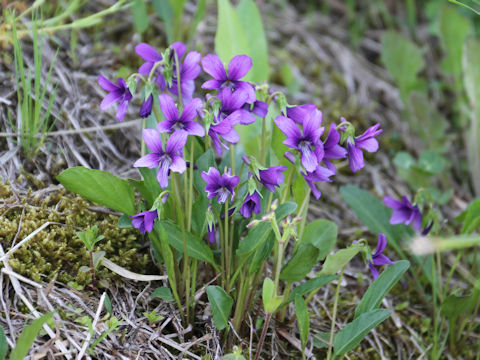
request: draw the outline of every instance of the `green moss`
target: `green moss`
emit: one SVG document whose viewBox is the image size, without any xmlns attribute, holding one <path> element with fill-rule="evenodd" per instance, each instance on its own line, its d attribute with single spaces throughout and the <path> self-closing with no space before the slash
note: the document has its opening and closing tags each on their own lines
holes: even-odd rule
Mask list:
<svg viewBox="0 0 480 360">
<path fill-rule="evenodd" d="M 36 281 L 48 281 L 57 276 L 57 280 L 66 283 L 70 281 L 75 281 L 79 284 L 86 284 L 90 282 L 90 273 L 78 272 L 81 266 L 89 266 L 89 256 L 83 243 L 75 233 L 95 224 L 99 227 L 99 234 L 105 235 L 105 239 L 97 243 L 96 250 L 105 250 L 107 258 L 121 266 L 135 272 L 144 273 L 147 267 L 151 266 L 149 253 L 139 251 L 141 237 L 136 229 L 122 229 L 117 227 L 118 217 L 111 215 L 92 211 L 87 208 L 92 204 L 80 197 L 67 195 L 66 191 L 51 193 L 43 197 L 35 196 L 35 193 L 27 193 L 21 205 L 13 196 L 7 184 L 0 184 L 0 193 L 6 204 L 22 206 L 11 207 L 6 211 L 6 206 L 0 212 L 0 240 L 5 251 L 12 247 L 12 243 L 17 233 L 20 223 L 21 227 L 16 238 L 17 243 L 47 222 L 54 222 L 62 225 L 53 224 L 48 226 L 15 252 L 11 257 L 9 263 L 13 270 Z M 98 279 L 107 280 L 115 275 L 103 267 L 99 267 L 97 275 Z"/>
</svg>

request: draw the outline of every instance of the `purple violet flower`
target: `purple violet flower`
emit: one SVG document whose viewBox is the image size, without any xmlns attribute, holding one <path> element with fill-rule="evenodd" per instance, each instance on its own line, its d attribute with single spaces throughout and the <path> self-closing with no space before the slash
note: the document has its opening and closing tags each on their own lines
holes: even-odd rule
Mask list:
<svg viewBox="0 0 480 360">
<path fill-rule="evenodd" d="M 151 114 L 153 105 L 153 95 L 151 95 L 145 100 L 144 100 L 141 106 L 140 111 L 139 113 L 140 117 L 145 118 L 149 116 Z"/>
<path fill-rule="evenodd" d="M 232 201 L 234 197 L 234 188 L 239 182 L 239 177 L 235 175 L 231 176 L 231 169 L 228 169 L 222 176 L 216 168 L 210 167 L 208 172 L 203 171 L 201 175 L 204 180 L 207 184 L 205 190 L 208 194 L 207 196 L 209 199 L 214 198 L 218 195 L 217 203 L 225 203 L 230 195 Z"/>
<path fill-rule="evenodd" d="M 265 188 L 274 193 L 276 191 L 275 187 L 279 187 L 284 180 L 284 176 L 283 172 L 287 170 L 287 167 L 283 166 L 274 166 L 263 170 L 259 170 L 259 176 L 260 176 L 259 180 Z"/>
<path fill-rule="evenodd" d="M 347 152 L 343 147 L 338 144 L 340 140 L 341 136 L 336 128 L 336 124 L 332 123 L 329 130 L 327 137 L 324 143 L 324 154 L 323 161 L 328 168 L 336 174 L 336 169 L 334 165 L 329 159 L 335 159 L 346 158 Z"/>
<path fill-rule="evenodd" d="M 252 66 L 252 59 L 246 55 L 238 55 L 232 58 L 228 66 L 228 75 L 222 62 L 218 56 L 213 54 L 208 54 L 201 61 L 204 71 L 214 78 L 203 83 L 202 88 L 210 90 L 221 90 L 227 87 L 232 92 L 245 92 L 247 96 L 246 102 L 250 104 L 256 100 L 255 90 L 251 83 L 239 80 L 242 78 L 248 73 Z"/>
<path fill-rule="evenodd" d="M 155 219 L 158 217 L 157 209 L 153 211 L 145 211 L 135 215 L 131 216 L 130 215 L 132 225 L 134 228 L 139 229 L 140 233 L 144 234 L 146 230 L 149 234 L 153 229 Z"/>
<path fill-rule="evenodd" d="M 246 218 L 250 218 L 252 216 L 252 212 L 253 212 L 258 215 L 261 211 L 261 200 L 260 196 L 257 191 L 254 191 L 253 194 L 248 194 L 244 201 L 244 202 L 241 207 L 240 210 L 241 215 Z"/>
<path fill-rule="evenodd" d="M 142 134 L 145 142 L 147 146 L 152 152 L 142 157 L 134 163 L 134 167 L 143 167 L 154 168 L 158 166 L 157 179 L 162 189 L 168 187 L 168 176 L 170 170 L 174 172 L 183 173 L 186 169 L 186 165 L 185 161 L 182 157 L 183 148 L 187 140 L 187 133 L 183 131 L 173 133 L 167 141 L 164 152 L 162 145 L 162 140 L 160 135 L 155 129 L 143 129 Z"/>
<path fill-rule="evenodd" d="M 364 134 L 354 138 L 350 136 L 347 140 L 347 148 L 349 164 L 352 172 L 356 172 L 364 167 L 364 158 L 363 154 L 362 149 L 368 152 L 372 153 L 377 151 L 379 146 L 378 142 L 374 137 L 378 135 L 383 131 L 382 129 L 378 130 L 380 124 L 377 124 L 367 129 Z"/>
<path fill-rule="evenodd" d="M 402 200 L 400 201 L 393 198 L 389 196 L 385 196 L 383 200 L 385 205 L 390 208 L 394 210 L 394 211 L 390 219 L 390 224 L 399 224 L 403 223 L 409 225 L 413 222 L 412 227 L 417 231 L 421 230 L 422 220 L 422 215 L 417 205 L 412 205 L 406 196 L 402 196 Z"/>
<path fill-rule="evenodd" d="M 132 95 L 129 90 L 123 78 L 118 78 L 117 82 L 118 85 L 113 83 L 101 75 L 98 75 L 98 84 L 105 90 L 109 92 L 109 93 L 102 101 L 100 105 L 101 110 L 105 110 L 113 104 L 114 102 L 119 101 L 119 104 L 116 115 L 119 122 L 123 121 L 125 115 L 130 101 L 132 99 Z"/>
<path fill-rule="evenodd" d="M 333 181 L 329 178 L 336 173 L 328 168 L 318 165 L 313 172 L 306 172 L 308 173 L 301 172 L 305 180 L 309 186 L 313 194 L 317 200 L 321 197 L 321 193 L 315 185 L 315 182 L 329 182 Z"/>
<path fill-rule="evenodd" d="M 377 245 L 375 252 L 372 255 L 372 262 L 368 261 L 368 265 L 372 274 L 374 281 L 378 278 L 379 274 L 378 270 L 374 267 L 376 266 L 387 265 L 391 265 L 395 263 L 390 260 L 387 256 L 381 253 L 385 250 L 387 245 L 387 241 L 386 237 L 383 233 L 379 233 Z"/>
<path fill-rule="evenodd" d="M 319 139 L 325 129 L 321 127 L 322 115 L 321 111 L 317 110 L 314 112 L 309 112 L 303 122 L 303 134 L 293 120 L 284 116 L 277 116 L 274 121 L 279 128 L 288 138 L 282 142 L 285 145 L 298 150 L 301 154 L 301 163 L 307 172 L 313 172 L 322 160 L 324 155 L 323 143 Z"/>
<path fill-rule="evenodd" d="M 196 98 L 189 102 L 185 107 L 181 115 L 179 117 L 179 113 L 174 101 L 168 94 L 163 94 L 159 96 L 160 107 L 166 119 L 157 124 L 157 130 L 161 133 L 181 131 L 185 131 L 189 135 L 198 136 L 202 137 L 206 135 L 203 126 L 193 120 L 197 117 L 198 112 L 202 106 L 202 102 L 200 99 Z"/>
<path fill-rule="evenodd" d="M 212 222 L 211 226 L 210 224 L 207 224 L 208 235 L 208 239 L 210 244 L 214 244 L 216 239 L 215 234 L 215 226 Z"/>
<path fill-rule="evenodd" d="M 194 51 L 188 53 L 185 58 L 183 64 L 180 62 L 180 76 L 182 96 L 183 101 L 186 105 L 192 98 L 193 93 L 195 89 L 194 79 L 201 73 L 200 61 L 201 57 L 200 53 Z M 160 61 L 164 58 L 152 47 L 144 42 L 135 47 L 136 53 L 146 61 L 138 70 L 138 73 L 148 77 L 155 63 Z M 174 52 L 172 51 L 169 59 L 173 62 L 173 73 L 172 86 L 168 87 L 168 89 L 174 95 L 178 96 L 178 84 Z M 161 90 L 164 91 L 167 89 L 167 85 L 162 74 L 163 67 L 158 67 L 155 71 L 156 81 Z M 177 42 L 170 45 L 170 48 L 174 50 L 178 56 L 179 62 L 185 53 L 186 49 L 186 45 L 181 42 Z"/>
</svg>

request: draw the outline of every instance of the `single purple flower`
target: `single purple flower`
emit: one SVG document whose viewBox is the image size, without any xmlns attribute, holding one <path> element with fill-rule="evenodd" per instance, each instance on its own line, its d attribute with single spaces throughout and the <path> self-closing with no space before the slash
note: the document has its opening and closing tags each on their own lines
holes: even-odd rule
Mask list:
<svg viewBox="0 0 480 360">
<path fill-rule="evenodd" d="M 183 173 L 186 169 L 186 165 L 185 161 L 182 157 L 183 148 L 187 140 L 187 132 L 176 132 L 171 135 L 167 141 L 164 152 L 162 145 L 162 140 L 160 135 L 155 129 L 142 129 L 143 138 L 147 146 L 152 152 L 142 157 L 134 163 L 134 167 L 143 167 L 154 168 L 158 166 L 157 179 L 162 189 L 168 187 L 168 176 L 170 170 L 174 172 Z"/>
<path fill-rule="evenodd" d="M 334 165 L 329 159 L 335 159 L 346 158 L 347 152 L 343 147 L 339 145 L 339 143 L 341 136 L 336 128 L 336 124 L 332 123 L 329 130 L 327 137 L 324 143 L 324 154 L 323 161 L 328 168 L 336 174 L 336 169 Z"/>
<path fill-rule="evenodd" d="M 235 175 L 231 175 L 231 171 L 229 168 L 222 176 L 216 168 L 210 167 L 208 172 L 203 171 L 201 175 L 204 180 L 207 184 L 204 190 L 208 193 L 207 197 L 210 199 L 215 197 L 218 195 L 217 203 L 225 203 L 230 195 L 232 201 L 234 197 L 234 188 L 239 182 L 239 177 Z"/>
<path fill-rule="evenodd" d="M 284 180 L 284 176 L 283 172 L 288 168 L 284 166 L 274 166 L 263 170 L 259 170 L 259 176 L 260 176 L 259 180 L 265 188 L 272 192 L 276 191 L 275 187 L 279 187 Z"/>
<path fill-rule="evenodd" d="M 325 129 L 321 126 L 322 114 L 319 110 L 307 113 L 308 115 L 303 122 L 303 135 L 295 122 L 289 118 L 284 116 L 277 116 L 274 122 L 287 137 L 283 142 L 285 145 L 298 150 L 301 154 L 301 163 L 307 172 L 313 172 L 317 166 L 322 161 L 324 154 L 323 145 L 320 140 L 320 137 Z"/>
<path fill-rule="evenodd" d="M 387 265 L 391 265 L 395 263 L 390 260 L 387 256 L 381 253 L 385 250 L 387 245 L 387 241 L 386 237 L 383 233 L 379 233 L 377 245 L 375 252 L 372 255 L 372 262 L 368 261 L 368 265 L 372 274 L 374 281 L 378 278 L 379 274 L 378 270 L 374 267 L 376 266 Z"/>
<path fill-rule="evenodd" d="M 253 194 L 248 194 L 244 201 L 244 202 L 241 207 L 240 210 L 241 215 L 246 218 L 250 218 L 252 216 L 252 212 L 253 212 L 258 215 L 261 211 L 261 200 L 260 196 L 257 191 L 254 191 Z"/>
<path fill-rule="evenodd" d="M 321 197 L 321 193 L 315 185 L 315 182 L 329 182 L 333 181 L 329 178 L 336 173 L 328 168 L 318 165 L 313 172 L 306 172 L 308 173 L 301 172 L 305 180 L 309 186 L 313 194 L 317 200 Z"/>
<path fill-rule="evenodd" d="M 152 112 L 153 100 L 153 95 L 151 95 L 142 103 L 139 114 L 140 116 L 140 117 L 144 118 L 148 117 L 151 113 Z"/>
<path fill-rule="evenodd" d="M 212 224 L 207 224 L 208 235 L 208 239 L 210 244 L 214 244 L 216 239 L 215 234 L 215 226 L 212 222 Z"/>
<path fill-rule="evenodd" d="M 171 51 L 170 56 L 170 60 L 173 64 L 173 74 L 172 83 L 168 90 L 173 94 L 178 96 L 178 83 L 176 66 L 174 53 L 176 53 L 178 57 L 180 68 L 180 75 L 182 98 L 185 104 L 190 102 L 195 88 L 194 80 L 201 72 L 200 62 L 201 56 L 197 51 L 190 52 L 186 55 L 182 64 L 181 59 L 185 53 L 187 47 L 181 42 L 177 42 L 170 45 Z M 146 61 L 138 70 L 138 73 L 144 76 L 148 76 L 156 62 L 160 62 L 163 58 L 156 50 L 146 43 L 141 43 L 135 47 L 136 53 Z M 167 85 L 165 79 L 162 74 L 163 67 L 159 66 L 155 71 L 155 78 L 158 85 L 163 92 L 167 89 Z"/>
<path fill-rule="evenodd" d="M 105 110 L 113 104 L 114 102 L 119 101 L 119 104 L 116 115 L 119 122 L 123 121 L 125 115 L 130 101 L 132 99 L 132 95 L 128 88 L 124 79 L 120 78 L 119 77 L 117 81 L 118 85 L 113 83 L 101 75 L 98 75 L 98 82 L 101 87 L 110 93 L 102 100 L 100 106 L 101 110 Z"/>
<path fill-rule="evenodd" d="M 247 98 L 246 102 L 252 104 L 256 99 L 255 90 L 251 83 L 239 80 L 247 75 L 252 66 L 252 59 L 246 55 L 238 55 L 232 58 L 228 66 L 228 75 L 223 64 L 218 56 L 213 54 L 208 54 L 201 61 L 204 71 L 214 78 L 203 83 L 202 88 L 210 90 L 221 90 L 227 87 L 232 92 L 244 92 L 247 94 Z"/>
<path fill-rule="evenodd" d="M 413 227 L 417 232 L 421 229 L 422 221 L 422 215 L 417 205 L 412 205 L 406 196 L 402 196 L 402 200 L 400 201 L 393 198 L 389 196 L 385 196 L 383 200 L 385 205 L 390 208 L 394 210 L 394 211 L 390 219 L 390 224 L 399 224 L 403 223 L 410 226 L 411 222 Z"/>
<path fill-rule="evenodd" d="M 181 131 L 185 131 L 189 135 L 204 137 L 206 135 L 203 126 L 193 120 L 197 117 L 198 113 L 202 106 L 202 102 L 199 98 L 195 98 L 186 105 L 181 115 L 180 116 L 177 108 L 172 98 L 168 94 L 159 95 L 160 106 L 164 115 L 166 120 L 160 122 L 157 126 L 158 131 L 161 133 Z"/>
<path fill-rule="evenodd" d="M 145 211 L 135 215 L 131 216 L 130 215 L 132 225 L 134 228 L 139 229 L 140 233 L 144 234 L 146 230 L 149 234 L 153 229 L 155 219 L 158 217 L 157 209 L 153 211 Z"/>
<path fill-rule="evenodd" d="M 365 131 L 365 133 L 357 137 L 353 138 L 351 137 L 347 139 L 347 148 L 349 163 L 350 168 L 354 173 L 364 167 L 364 158 L 363 154 L 362 149 L 368 152 L 372 153 L 377 151 L 379 146 L 378 142 L 374 137 L 378 135 L 384 130 L 379 129 L 380 124 L 376 124 Z"/>
</svg>

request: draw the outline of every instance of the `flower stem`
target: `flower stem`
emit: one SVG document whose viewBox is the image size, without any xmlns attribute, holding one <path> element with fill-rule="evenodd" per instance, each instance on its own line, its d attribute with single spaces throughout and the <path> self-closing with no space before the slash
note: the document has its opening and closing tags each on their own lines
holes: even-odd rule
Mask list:
<svg viewBox="0 0 480 360">
<path fill-rule="evenodd" d="M 182 91 L 181 86 L 181 82 L 180 67 L 178 55 L 175 49 L 174 50 L 175 61 L 176 67 L 177 82 L 177 86 L 179 105 L 178 103 L 179 110 L 183 110 Z"/>
<path fill-rule="evenodd" d="M 295 171 L 295 170 L 296 169 L 292 168 L 287 180 L 283 195 L 281 202 L 282 204 L 286 201 L 289 194 L 290 187 L 292 182 Z"/>
<path fill-rule="evenodd" d="M 333 345 L 335 327 L 337 311 L 338 304 L 339 298 L 340 288 L 345 268 L 345 265 L 342 269 L 339 277 L 337 286 L 334 300 L 333 317 L 331 327 L 329 342 L 327 357 L 327 360 L 330 360 L 332 355 Z"/>
<path fill-rule="evenodd" d="M 225 245 L 224 246 L 225 252 L 224 257 L 225 255 L 225 274 L 224 274 L 226 285 L 226 289 L 227 293 L 229 292 L 229 288 L 230 286 L 229 282 L 230 276 L 230 260 L 231 262 L 229 250 L 230 252 L 229 239 L 229 231 L 228 222 L 229 222 L 228 205 L 229 203 L 228 198 L 225 203 L 224 226 L 224 241 Z"/>
<path fill-rule="evenodd" d="M 269 323 L 272 315 L 272 313 L 267 313 L 264 325 L 258 347 L 257 352 L 255 358 L 255 360 L 258 360 L 261 352 L 268 328 Z"/>
</svg>

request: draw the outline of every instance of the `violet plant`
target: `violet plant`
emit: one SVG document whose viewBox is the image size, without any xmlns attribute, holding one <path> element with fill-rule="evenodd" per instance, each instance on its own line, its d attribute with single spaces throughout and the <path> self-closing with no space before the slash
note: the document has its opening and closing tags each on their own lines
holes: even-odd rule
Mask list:
<svg viewBox="0 0 480 360">
<path fill-rule="evenodd" d="M 359 135 L 353 124 L 342 118 L 339 125 L 324 123 L 323 114 L 314 104 L 295 106 L 288 105 L 284 94 L 271 91 L 266 84 L 259 85 L 244 80 L 252 66 L 251 57 L 237 54 L 226 67 L 215 54 L 203 56 L 196 52 L 188 52 L 182 43 L 175 43 L 160 53 L 147 44 L 138 44 L 135 51 L 145 62 L 130 78 L 111 81 L 99 74 L 99 85 L 107 91 L 102 108 L 118 102 L 117 117 L 120 122 L 130 113 L 126 110 L 139 96 L 142 103 L 139 116 L 143 117 L 141 157 L 132 165 L 140 170 L 143 180 L 123 180 L 105 172 L 78 167 L 65 170 L 58 179 L 68 189 L 125 214 L 119 223 L 129 224 L 148 235 L 157 261 L 168 276 L 169 285 L 184 323 L 193 323 L 197 291 L 205 286 L 215 325 L 220 330 L 231 327 L 242 334 L 246 317 L 256 308 L 261 293 L 266 316 L 257 353 L 258 358 L 272 315 L 280 321 L 286 320 L 288 303 L 295 302 L 303 348 L 308 343 L 309 331 L 307 303 L 321 287 L 336 279 L 339 284 L 346 265 L 356 255 L 362 252 L 376 279 L 373 285 L 382 290 L 364 301 L 356 319 L 339 332 L 334 319 L 330 336 L 328 357 L 341 355 L 355 347 L 366 333 L 389 316 L 389 312 L 379 308 L 382 298 L 408 268 L 406 260 L 394 263 L 383 254 L 389 240 L 382 234 L 373 256 L 366 240 L 362 239 L 332 254 L 336 241 L 337 225 L 321 218 L 307 224 L 307 213 L 311 195 L 320 200 L 319 182 L 333 182 L 340 165 L 336 160 L 347 159 L 353 173 L 365 167 L 363 151 L 376 152 L 378 148 L 379 123 Z M 260 147 L 245 151 L 242 127 L 249 127 L 260 141 Z M 204 91 L 196 91 L 196 80 L 203 68 L 207 80 L 200 85 Z M 350 332 L 360 326 L 364 335 L 352 337 Z M 380 265 L 390 265 L 391 270 L 378 275 Z M 141 201 L 136 205 L 134 190 L 141 194 Z M 334 310 L 336 314 L 339 294 L 337 286 Z M 307 280 L 307 275 L 313 270 L 317 275 Z"/>
</svg>

